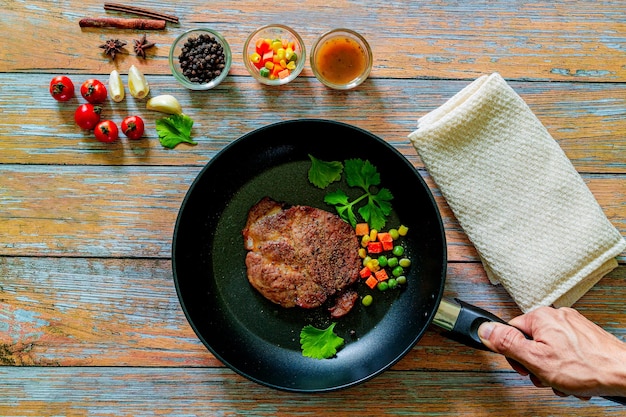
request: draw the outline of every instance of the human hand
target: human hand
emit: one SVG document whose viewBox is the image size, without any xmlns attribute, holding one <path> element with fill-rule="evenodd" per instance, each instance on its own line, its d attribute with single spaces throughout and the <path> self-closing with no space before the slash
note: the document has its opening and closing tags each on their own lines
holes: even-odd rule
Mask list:
<svg viewBox="0 0 626 417">
<path fill-rule="evenodd" d="M 479 328 L 478 333 L 486 347 L 495 352 L 505 355 L 515 370 L 523 375 L 529 375 L 532 382 L 539 387 L 551 387 L 557 395 L 575 395 L 581 398 L 587 398 L 597 395 L 626 396 L 626 344 L 587 319 L 575 310 L 570 308 L 559 308 L 541 307 L 531 312 L 517 317 L 508 322 L 511 326 L 490 322 L 483 323 Z M 522 332 L 531 337 L 532 341 L 525 338 Z"/>
</svg>

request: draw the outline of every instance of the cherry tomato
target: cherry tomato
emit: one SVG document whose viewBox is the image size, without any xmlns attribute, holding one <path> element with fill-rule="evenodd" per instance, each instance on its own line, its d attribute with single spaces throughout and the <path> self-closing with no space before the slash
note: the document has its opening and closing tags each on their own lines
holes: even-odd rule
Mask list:
<svg viewBox="0 0 626 417">
<path fill-rule="evenodd" d="M 89 79 L 83 83 L 80 89 L 81 95 L 90 103 L 94 104 L 98 104 L 102 103 L 106 100 L 107 96 L 107 90 L 105 86 L 101 81 L 94 79 Z"/>
<path fill-rule="evenodd" d="M 67 101 L 74 97 L 75 89 L 74 85 L 70 78 L 66 76 L 56 76 L 51 80 L 49 88 L 50 93 L 54 99 L 58 101 L 63 102 Z"/>
<path fill-rule="evenodd" d="M 94 131 L 95 136 L 98 141 L 106 143 L 110 143 L 115 141 L 118 139 L 119 133 L 118 128 L 114 122 L 110 120 L 106 120 L 98 123 L 95 128 Z"/>
<path fill-rule="evenodd" d="M 144 130 L 144 123 L 142 119 L 138 116 L 128 116 L 124 118 L 121 124 L 121 129 L 124 134 L 130 139 L 134 140 L 139 139 L 143 136 Z"/>
<path fill-rule="evenodd" d="M 101 107 L 90 104 L 82 104 L 76 109 L 74 117 L 76 124 L 83 129 L 89 130 L 93 129 L 100 120 Z"/>
</svg>

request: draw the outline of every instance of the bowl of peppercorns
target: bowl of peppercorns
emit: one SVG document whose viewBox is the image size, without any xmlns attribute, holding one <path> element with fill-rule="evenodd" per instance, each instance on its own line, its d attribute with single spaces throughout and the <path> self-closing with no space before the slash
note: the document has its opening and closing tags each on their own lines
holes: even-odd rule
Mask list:
<svg viewBox="0 0 626 417">
<path fill-rule="evenodd" d="M 259 28 L 249 35 L 244 45 L 243 58 L 245 65 L 251 75 L 260 83 L 273 86 L 285 84 L 295 79 L 305 66 L 305 49 L 304 42 L 296 31 L 287 26 L 279 24 L 271 24 Z"/>
<path fill-rule="evenodd" d="M 229 44 L 221 34 L 214 30 L 206 28 L 197 28 L 185 32 L 178 36 L 171 47 L 169 55 L 169 64 L 173 75 L 182 85 L 191 90 L 207 90 L 215 87 L 225 79 L 231 67 L 232 57 Z"/>
</svg>

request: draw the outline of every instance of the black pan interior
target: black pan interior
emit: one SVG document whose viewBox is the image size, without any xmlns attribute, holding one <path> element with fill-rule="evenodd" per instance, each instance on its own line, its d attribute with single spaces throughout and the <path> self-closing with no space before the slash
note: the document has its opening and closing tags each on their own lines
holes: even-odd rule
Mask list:
<svg viewBox="0 0 626 417">
<path fill-rule="evenodd" d="M 370 133 L 347 124 L 323 120 L 293 120 L 262 127 L 234 141 L 209 162 L 192 184 L 181 207 L 174 232 L 172 258 L 175 284 L 182 308 L 198 337 L 215 356 L 236 372 L 254 381 L 277 389 L 299 392 L 317 392 L 345 388 L 362 382 L 384 371 L 404 356 L 421 337 L 430 322 L 442 296 L 446 267 L 446 247 L 441 219 L 432 195 L 417 171 L 395 148 Z M 407 225 L 410 231 L 403 243 L 413 263 L 407 275 L 408 283 L 404 289 L 380 293 L 359 285 L 360 294 L 374 293 L 375 303 L 366 309 L 358 303 L 350 314 L 337 321 L 336 332 L 347 342 L 333 359 L 318 360 L 302 356 L 299 343 L 300 330 L 308 323 L 325 328 L 330 322 L 326 309 L 284 309 L 266 300 L 251 287 L 246 279 L 245 254 L 241 233 L 251 206 L 265 196 L 294 205 L 299 204 L 309 205 L 333 211 L 322 199 L 330 189 L 320 190 L 310 184 L 306 175 L 310 165 L 309 154 L 323 160 L 367 159 L 379 169 L 383 186 L 392 190 L 394 211 L 387 226 Z"/>
</svg>

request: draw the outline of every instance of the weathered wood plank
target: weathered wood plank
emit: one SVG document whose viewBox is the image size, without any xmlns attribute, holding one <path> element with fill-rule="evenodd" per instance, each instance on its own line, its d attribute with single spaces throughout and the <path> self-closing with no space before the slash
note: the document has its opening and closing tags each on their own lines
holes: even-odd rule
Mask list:
<svg viewBox="0 0 626 417">
<path fill-rule="evenodd" d="M 210 26 L 223 33 L 229 42 L 235 58 L 232 73 L 238 75 L 246 74 L 241 55 L 245 38 L 258 26 L 269 23 L 287 23 L 299 31 L 309 49 L 320 34 L 334 27 L 349 27 L 361 32 L 372 45 L 375 61 L 372 76 L 378 78 L 475 78 L 487 68 L 501 72 L 505 77 L 543 80 L 567 80 L 621 82 L 626 81 L 626 70 L 623 65 L 623 34 L 626 30 L 626 5 L 621 1 L 570 1 L 561 3 L 493 1 L 466 2 L 352 1 L 327 2 L 318 0 L 282 4 L 279 10 L 265 10 L 261 15 L 258 2 L 239 0 L 234 8 L 230 1 L 213 1 L 210 6 L 187 4 L 183 7 L 159 6 L 165 11 L 179 15 L 182 24 L 170 26 L 164 31 L 150 31 L 150 39 L 159 46 L 150 51 L 148 63 L 136 58 L 131 47 L 112 64 L 97 46 L 110 37 L 124 38 L 132 46 L 132 39 L 140 37 L 133 31 L 79 29 L 78 20 L 86 16 L 103 16 L 102 3 L 94 0 L 57 2 L 54 8 L 48 7 L 45 0 L 8 2 L 4 11 L 3 33 L 18 32 L 19 36 L 9 36 L 0 52 L 0 70 L 15 72 L 54 72 L 58 71 L 108 73 L 114 65 L 124 70 L 132 64 L 140 64 L 148 73 L 169 74 L 167 58 L 172 40 L 186 29 Z M 151 1 L 139 1 L 134 3 L 155 8 Z M 311 79 L 312 73 L 307 65 L 302 75 Z M 37 27 L 39 31 L 23 31 L 24 25 Z"/>
<path fill-rule="evenodd" d="M 5 237 L 0 243 L 0 255 L 23 256 L 146 257 L 169 257 L 171 253 L 171 240 L 176 219 L 182 200 L 201 167 L 72 166 L 21 165 L 0 165 L 0 201 L 2 205 L 0 229 Z M 584 175 L 584 179 L 609 218 L 622 233 L 626 233 L 626 185 L 622 175 Z M 446 228 L 450 259 L 477 261 L 476 253 L 449 208 L 426 172 L 422 171 L 437 200 Z"/>
<path fill-rule="evenodd" d="M 0 74 L 0 138 L 0 163 L 92 165 L 203 165 L 227 144 L 251 130 L 281 120 L 301 118 L 322 118 L 350 123 L 370 131 L 394 145 L 416 166 L 423 166 L 406 136 L 415 129 L 418 118 L 441 105 L 450 97 L 467 85 L 468 81 L 406 80 L 371 79 L 355 91 L 331 93 L 319 83 L 298 80 L 288 89 L 267 89 L 255 83 L 248 77 L 230 77 L 216 89 L 208 92 L 190 92 L 177 86 L 172 77 L 158 76 L 149 77 L 153 94 L 172 94 L 178 98 L 187 114 L 195 120 L 193 134 L 199 143 L 196 147 L 182 145 L 175 150 L 166 150 L 159 144 L 154 121 L 164 115 L 145 110 L 145 102 L 128 97 L 122 103 L 106 102 L 102 116 L 119 122 L 128 114 L 138 114 L 144 118 L 147 126 L 146 139 L 132 142 L 123 139 L 115 144 L 101 144 L 94 139 L 92 133 L 83 131 L 74 124 L 73 113 L 83 98 L 57 104 L 48 94 L 50 75 L 16 74 Z M 526 101 L 580 172 L 599 172 L 626 173 L 626 84 L 532 83 L 511 81 L 511 85 Z M 77 84 L 94 75 L 82 74 L 73 76 Z M 26 95 L 24 85 L 31 85 Z M 104 81 L 109 76 L 100 74 Z"/>
<path fill-rule="evenodd" d="M 222 366 L 201 344 L 186 321 L 176 295 L 169 260 L 78 258 L 35 258 L 5 257 L 0 260 L 0 365 L 53 366 L 217 367 Z M 508 363 L 499 355 L 473 350 L 448 339 L 434 326 L 425 335 L 416 346 L 394 369 L 403 370 L 481 371 L 491 370 L 506 371 L 510 369 Z M 448 270 L 445 297 L 457 297 L 487 309 L 507 320 L 519 314 L 519 310 L 502 288 L 489 283 L 479 263 L 450 263 Z M 621 284 L 626 277 L 626 264 L 608 275 L 575 305 L 584 315 L 617 336 L 626 339 L 626 313 L 621 305 L 626 297 L 626 288 Z"/>
<path fill-rule="evenodd" d="M 528 380 L 514 373 L 418 372 L 389 371 L 359 386 L 341 391 L 314 395 L 280 392 L 250 382 L 228 370 L 176 368 L 169 369 L 131 368 L 6 368 L 0 368 L 2 395 L 0 399 L 0 414 L 8 416 L 15 415 L 17 409 L 22 416 L 49 415 L 132 416 L 269 416 L 274 417 L 324 415 L 359 416 L 425 415 L 458 416 L 560 416 L 579 415 L 589 417 L 623 416 L 623 407 L 598 397 L 586 402 L 573 397 L 561 398 L 554 395 L 551 390 L 535 388 Z"/>
<path fill-rule="evenodd" d="M 415 348 L 388 372 L 352 390 L 316 395 L 299 395 L 273 391 L 253 383 L 225 368 L 198 340 L 181 311 L 172 280 L 170 247 L 175 218 L 184 195 L 198 171 L 226 145 L 254 128 L 280 120 L 299 118 L 327 118 L 351 123 L 375 133 L 394 145 L 418 168 L 435 194 L 445 222 L 450 261 L 445 293 L 484 307 L 508 320 L 520 312 L 503 288 L 490 285 L 474 251 L 407 138 L 418 117 L 437 107 L 479 75 L 497 71 L 509 80 L 565 151 L 613 223 L 626 236 L 626 74 L 624 42 L 626 3 L 618 0 L 550 2 L 482 1 L 475 2 L 350 0 L 267 3 L 249 0 L 171 3 L 136 0 L 133 4 L 180 15 L 182 24 L 146 34 L 156 44 L 145 61 L 133 56 L 132 44 L 143 32 L 78 28 L 80 17 L 120 14 L 104 12 L 101 0 L 19 1 L 4 2 L 0 30 L 6 34 L 0 56 L 0 415 L 243 415 L 272 416 L 334 415 L 601 416 L 624 415 L 624 408 L 597 398 L 589 402 L 554 396 L 551 391 L 534 388 L 527 378 L 516 375 L 500 355 L 469 349 L 444 337 L 436 327 L 429 330 Z M 374 49 L 375 63 L 371 78 L 358 89 L 347 92 L 329 91 L 314 78 L 308 62 L 299 80 L 285 87 L 271 90 L 254 82 L 245 71 L 241 52 L 245 38 L 256 27 L 269 22 L 288 23 L 299 31 L 309 49 L 318 35 L 332 27 L 347 26 L 364 34 Z M 148 124 L 147 140 L 103 145 L 73 125 L 73 112 L 81 98 L 62 105 L 48 97 L 48 82 L 53 75 L 69 72 L 77 85 L 92 76 L 105 80 L 114 67 L 125 76 L 132 63 L 147 74 L 153 94 L 174 94 L 195 122 L 194 134 L 199 146 L 165 150 L 159 145 L 153 125 L 159 115 L 145 110 L 145 102 L 128 98 L 120 104 L 105 104 L 105 116 L 119 122 L 126 114 L 140 114 Z M 169 45 L 179 33 L 194 26 L 210 26 L 222 32 L 231 44 L 235 59 L 228 79 L 210 92 L 190 92 L 177 85 L 168 68 Z M 575 305 L 583 314 L 625 341 L 626 253 L 622 253 L 619 268 L 609 274 Z M 112 63 L 97 46 L 110 37 L 128 41 L 127 52 Z"/>
</svg>

